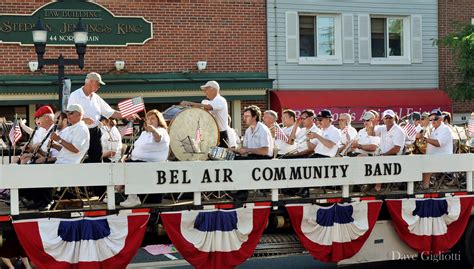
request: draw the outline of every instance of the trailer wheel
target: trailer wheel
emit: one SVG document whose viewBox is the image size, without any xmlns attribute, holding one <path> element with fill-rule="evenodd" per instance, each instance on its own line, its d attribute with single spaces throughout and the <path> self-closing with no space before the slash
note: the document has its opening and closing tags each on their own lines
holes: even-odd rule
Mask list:
<svg viewBox="0 0 474 269">
<path fill-rule="evenodd" d="M 466 229 L 464 236 L 464 252 L 466 260 L 471 266 L 474 266 L 474 218 L 471 218 Z"/>
</svg>

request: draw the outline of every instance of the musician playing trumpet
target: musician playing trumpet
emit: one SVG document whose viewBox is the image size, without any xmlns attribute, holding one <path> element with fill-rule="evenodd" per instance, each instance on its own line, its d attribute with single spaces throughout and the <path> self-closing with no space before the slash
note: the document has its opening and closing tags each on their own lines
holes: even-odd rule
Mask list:
<svg viewBox="0 0 474 269">
<path fill-rule="evenodd" d="M 353 127 L 351 125 L 351 115 L 347 113 L 341 113 L 338 120 L 340 132 L 341 132 L 341 145 L 338 150 L 339 153 L 343 151 L 347 151 L 350 147 L 357 135 L 357 130 Z"/>
<path fill-rule="evenodd" d="M 316 144 L 310 142 L 310 139 L 306 136 L 310 133 L 320 133 L 321 131 L 314 122 L 315 113 L 312 109 L 307 109 L 302 111 L 299 119 L 296 125 L 298 126 L 302 126 L 299 131 L 297 129 L 293 129 L 289 137 L 290 142 L 293 138 L 296 146 L 295 150 L 281 157 L 281 158 L 285 159 L 290 158 L 302 158 L 311 156 L 314 152 Z"/>
<path fill-rule="evenodd" d="M 340 144 L 341 140 L 341 134 L 337 128 L 332 124 L 333 118 L 331 111 L 327 110 L 321 110 L 318 116 L 321 120 L 321 128 L 322 130 L 320 134 L 316 133 L 310 133 L 306 136 L 309 138 L 311 143 L 316 144 L 315 151 L 314 149 L 315 154 L 310 157 L 313 158 L 321 158 L 334 157 L 336 154 Z"/>
</svg>

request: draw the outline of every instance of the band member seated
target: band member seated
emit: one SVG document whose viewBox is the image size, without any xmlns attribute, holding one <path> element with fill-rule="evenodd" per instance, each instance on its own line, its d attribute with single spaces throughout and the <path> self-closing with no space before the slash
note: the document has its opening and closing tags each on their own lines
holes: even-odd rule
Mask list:
<svg viewBox="0 0 474 269">
<path fill-rule="evenodd" d="M 146 123 L 144 127 L 144 130 L 139 137 L 134 143 L 129 162 L 163 162 L 167 160 L 169 153 L 170 138 L 167 131 L 167 125 L 161 112 L 155 109 L 154 109 L 146 113 Z M 126 200 L 120 203 L 121 206 L 126 207 L 132 207 L 140 205 L 141 201 L 137 194 L 129 194 Z M 157 199 L 161 201 L 161 195 L 156 195 Z"/>
<path fill-rule="evenodd" d="M 228 139 L 229 139 L 228 144 L 229 148 L 234 149 L 238 149 L 236 148 L 240 147 L 241 141 L 239 134 L 237 134 L 237 131 L 233 128 L 231 126 L 231 118 L 229 114 L 228 117 L 228 125 L 227 129 Z"/>
<path fill-rule="evenodd" d="M 277 156 L 284 156 L 289 155 L 297 151 L 297 146 L 295 142 L 296 136 L 299 134 L 300 130 L 299 126 L 296 123 L 296 112 L 290 109 L 285 109 L 282 114 L 283 129 L 278 126 L 274 127 L 276 128 L 283 133 L 285 137 L 281 136 L 275 136 L 275 146 L 277 150 Z"/>
<path fill-rule="evenodd" d="M 351 125 L 351 115 L 347 113 L 340 113 L 338 121 L 339 125 L 339 129 L 341 133 L 341 145 L 338 150 L 339 154 L 340 153 L 345 150 L 347 150 L 352 146 L 349 144 L 353 143 L 353 142 L 357 135 L 357 130 L 353 127 Z"/>
<path fill-rule="evenodd" d="M 417 133 L 417 138 L 422 139 L 427 143 L 426 153 L 427 155 L 448 154 L 453 154 L 453 137 L 451 131 L 447 125 L 443 121 L 442 111 L 435 109 L 430 114 L 430 122 L 432 123 L 433 129 L 428 139 L 422 135 L 424 134 Z M 423 173 L 422 189 L 425 190 L 429 189 L 431 173 Z"/>
<path fill-rule="evenodd" d="M 101 139 L 102 151 L 102 162 L 117 162 L 121 159 L 122 149 L 122 138 L 120 133 L 116 126 L 115 120 L 109 118 L 101 117 L 100 121 L 102 125 L 101 127 L 102 135 Z"/>
<path fill-rule="evenodd" d="M 395 123 L 395 119 L 396 113 L 392 110 L 385 110 L 382 115 L 384 125 L 376 129 L 376 135 L 380 137 L 380 156 L 384 156 L 401 155 L 405 144 L 405 133 L 401 127 Z M 374 189 L 368 191 L 371 194 L 380 194 L 382 191 L 382 184 L 379 183 L 375 185 Z"/>
<path fill-rule="evenodd" d="M 46 154 L 49 142 L 49 137 L 52 131 L 54 123 L 54 112 L 50 106 L 42 106 L 35 112 L 34 116 L 36 120 L 37 124 L 37 128 L 33 135 L 30 142 L 24 152 L 28 152 L 30 153 L 20 155 L 20 163 L 25 164 L 33 162 L 34 163 L 40 163 L 37 159 Z"/>
<path fill-rule="evenodd" d="M 289 141 L 294 141 L 295 148 L 293 151 L 281 156 L 282 159 L 301 158 L 309 157 L 310 155 L 314 154 L 314 149 L 316 145 L 310 142 L 310 140 L 306 135 L 311 132 L 318 133 L 321 131 L 314 123 L 314 118 L 315 114 L 313 110 L 307 109 L 302 111 L 299 118 L 297 123 L 294 125 L 302 127 L 300 129 L 293 128 L 289 136 Z"/>
<path fill-rule="evenodd" d="M 269 129 L 273 138 L 275 138 L 275 128 L 277 125 L 278 117 L 278 113 L 273 110 L 266 110 L 263 114 L 262 121 Z"/>
<path fill-rule="evenodd" d="M 55 132 L 51 133 L 51 140 L 53 140 L 52 147 L 59 151 L 56 157 L 56 164 L 68 164 L 81 163 L 89 148 L 90 137 L 87 125 L 82 121 L 84 113 L 82 106 L 78 104 L 72 104 L 67 107 L 66 113 L 68 121 L 71 125 L 64 130 L 60 135 Z"/>
<path fill-rule="evenodd" d="M 373 124 L 373 120 L 376 116 L 372 113 L 368 111 L 363 114 L 362 119 L 364 123 L 364 128 L 359 131 L 356 137 L 354 142 L 352 144 L 352 152 L 347 155 L 352 156 L 371 156 L 375 155 L 375 154 L 378 149 L 380 142 L 380 137 L 375 136 L 375 132 Z"/>
<path fill-rule="evenodd" d="M 331 111 L 327 110 L 321 110 L 318 116 L 321 120 L 321 133 L 310 133 L 306 136 L 310 139 L 310 142 L 316 145 L 314 152 L 316 152 L 310 158 L 321 158 L 334 157 L 336 154 L 340 144 L 341 140 L 341 134 L 339 130 L 332 125 L 333 119 Z"/>
<path fill-rule="evenodd" d="M 246 131 L 244 136 L 243 147 L 235 151 L 241 155 L 235 158 L 237 159 L 271 159 L 273 155 L 273 147 L 271 135 L 270 130 L 261 121 L 261 113 L 260 108 L 254 105 L 244 108 L 243 118 L 245 123 L 248 127 Z"/>
<path fill-rule="evenodd" d="M 209 81 L 205 84 L 200 87 L 205 94 L 208 100 L 204 100 L 200 103 L 191 102 L 187 101 L 182 101 L 181 104 L 183 106 L 189 106 L 201 108 L 206 110 L 210 112 L 214 117 L 217 123 L 219 129 L 220 135 L 220 140 L 219 147 L 229 148 L 227 147 L 228 140 L 227 128 L 228 124 L 228 108 L 226 99 L 220 95 L 220 88 L 219 84 L 215 81 Z"/>
<path fill-rule="evenodd" d="M 422 127 L 423 131 L 425 137 L 429 137 L 431 130 L 432 127 L 430 122 L 429 117 L 430 113 L 428 112 L 424 112 L 421 114 L 421 118 L 420 125 Z"/>
</svg>

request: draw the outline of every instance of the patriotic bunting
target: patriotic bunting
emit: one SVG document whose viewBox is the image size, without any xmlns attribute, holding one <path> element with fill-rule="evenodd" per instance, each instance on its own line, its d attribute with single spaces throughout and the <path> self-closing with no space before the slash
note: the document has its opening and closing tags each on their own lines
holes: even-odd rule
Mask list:
<svg viewBox="0 0 474 269">
<path fill-rule="evenodd" d="M 392 218 L 395 229 L 398 234 L 403 241 L 416 251 L 437 254 L 444 252 L 452 248 L 462 235 L 469 219 L 474 198 L 469 195 L 464 197 L 453 197 L 434 199 L 402 199 L 386 200 L 387 206 Z"/>
<path fill-rule="evenodd" d="M 381 207 L 383 201 L 363 201 L 346 204 L 335 204 L 325 207 L 317 205 L 308 204 L 298 205 L 287 205 L 286 207 L 290 217 L 292 225 L 302 244 L 315 259 L 326 262 L 335 262 L 352 257 L 360 250 L 370 234 L 378 217 Z"/>
<path fill-rule="evenodd" d="M 38 268 L 57 269 L 75 268 L 82 269 L 108 268 L 113 269 L 126 268 L 138 250 L 143 239 L 149 215 L 148 213 L 131 213 L 92 218 L 62 219 L 33 219 L 14 221 L 13 225 L 19 239 L 28 256 Z"/>
<path fill-rule="evenodd" d="M 186 211 L 163 213 L 161 215 L 165 229 L 168 235 L 178 251 L 190 264 L 196 268 L 217 269 L 233 268 L 242 263 L 251 256 L 267 224 L 269 216 L 270 207 L 248 207 L 230 210 L 210 210 Z"/>
</svg>

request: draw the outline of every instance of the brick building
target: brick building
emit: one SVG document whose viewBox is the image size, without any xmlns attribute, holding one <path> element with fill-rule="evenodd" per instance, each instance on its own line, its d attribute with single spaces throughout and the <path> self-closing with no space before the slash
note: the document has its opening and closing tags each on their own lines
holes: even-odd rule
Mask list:
<svg viewBox="0 0 474 269">
<path fill-rule="evenodd" d="M 256 103 L 266 108 L 266 92 L 272 85 L 267 74 L 266 5 L 264 0 L 236 1 L 221 1 L 211 0 L 189 1 L 144 0 L 136 1 L 99 0 L 88 4 L 90 9 L 116 16 L 136 16 L 152 23 L 152 37 L 142 44 L 122 46 L 96 46 L 89 41 L 85 58 L 85 67 L 82 71 L 76 66 L 67 66 L 65 72 L 72 81 L 72 90 L 81 87 L 86 73 L 93 71 L 101 73 L 106 84 L 100 91 L 100 95 L 111 104 L 115 104 L 122 99 L 142 95 L 148 107 L 162 110 L 182 100 L 202 100 L 202 95 L 198 86 L 209 80 L 214 79 L 220 82 L 223 94 L 229 102 L 229 109 L 234 118 L 234 127 L 240 128 L 240 112 L 243 105 Z M 29 46 L 12 42 L 0 42 L 0 114 L 11 118 L 15 113 L 23 117 L 29 116 L 30 120 L 37 104 L 57 104 L 57 66 L 46 66 L 41 70 L 30 72 L 27 64 L 38 59 L 30 40 Z M 4 15 L 23 15 L 27 17 L 34 13 L 40 16 L 45 8 L 52 6 L 54 2 L 38 0 L 34 1 L 0 0 L 0 18 Z M 67 58 L 78 58 L 73 46 L 61 46 L 47 45 L 45 58 L 55 58 L 62 54 Z M 0 27 L 0 38 L 11 32 L 12 24 L 6 25 L 4 20 Z M 18 24 L 16 31 L 31 32 L 31 24 Z M 125 61 L 125 69 L 116 71 L 115 64 L 117 60 Z M 198 70 L 195 64 L 199 61 L 207 61 L 206 70 Z M 80 0 L 64 0 L 73 7 Z M 95 21 L 83 19 L 86 25 Z M 98 40 L 101 33 L 96 33 Z"/>
<path fill-rule="evenodd" d="M 465 25 L 469 23 L 474 23 L 474 6 L 472 0 L 438 0 L 438 27 L 439 37 L 442 38 L 459 30 L 460 30 L 458 24 Z M 448 74 L 457 68 L 453 60 L 451 52 L 446 48 L 442 46 L 439 46 L 439 85 L 440 89 L 445 89 L 449 79 L 449 75 Z M 464 121 L 464 118 L 474 110 L 474 100 L 469 101 L 459 102 L 453 102 L 453 109 L 455 120 L 460 121 Z"/>
</svg>

